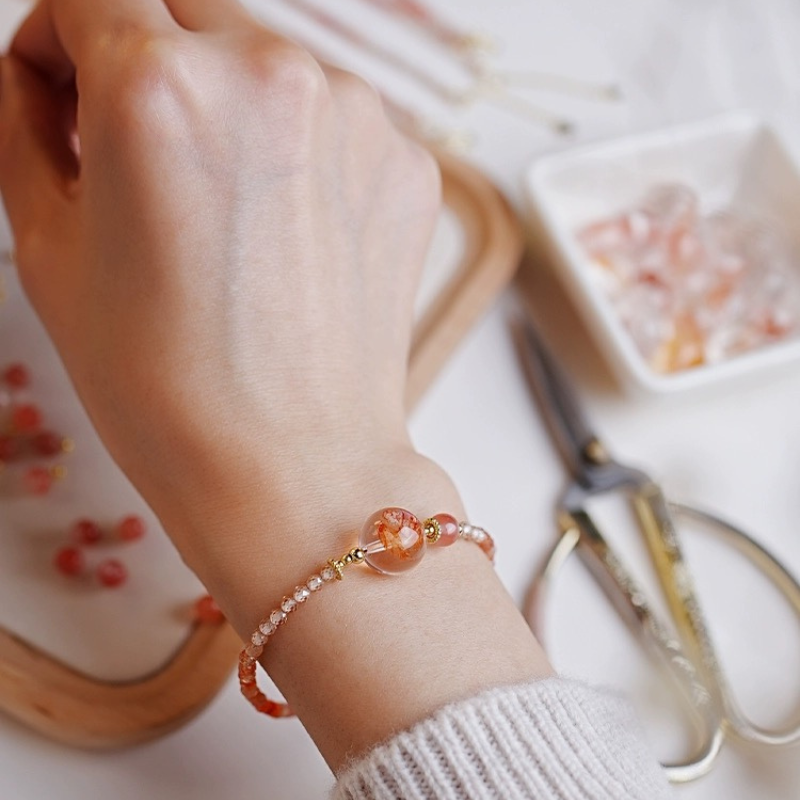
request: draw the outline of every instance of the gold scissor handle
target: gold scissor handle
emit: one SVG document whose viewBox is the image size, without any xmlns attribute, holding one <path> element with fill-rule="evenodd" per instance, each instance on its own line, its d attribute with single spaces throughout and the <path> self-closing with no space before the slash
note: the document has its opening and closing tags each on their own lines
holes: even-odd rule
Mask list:
<svg viewBox="0 0 800 800">
<path fill-rule="evenodd" d="M 698 521 L 724 536 L 736 549 L 740 550 L 763 575 L 768 578 L 789 604 L 800 622 L 800 585 L 779 560 L 742 530 L 711 513 L 677 503 L 668 503 L 656 485 L 645 487 L 635 498 L 634 505 L 645 532 L 661 583 L 686 644 L 693 649 L 710 690 L 716 693 L 723 708 L 726 730 L 746 742 L 776 746 L 790 745 L 800 741 L 800 718 L 779 729 L 769 729 L 752 722 L 740 709 L 718 657 L 683 556 L 673 522 L 675 514 Z"/>
<path fill-rule="evenodd" d="M 661 664 L 674 683 L 699 734 L 699 741 L 693 754 L 685 761 L 661 764 L 672 783 L 684 783 L 695 780 L 708 773 L 721 748 L 724 738 L 722 727 L 722 709 L 706 688 L 691 659 L 687 657 L 679 640 L 675 638 L 653 613 L 643 592 L 621 560 L 612 550 L 587 512 L 574 511 L 561 518 L 562 534 L 535 578 L 526 606 L 526 616 L 539 640 L 543 643 L 543 602 L 548 586 L 571 553 L 576 549 L 606 595 L 636 636 L 641 640 L 652 657 Z"/>
</svg>

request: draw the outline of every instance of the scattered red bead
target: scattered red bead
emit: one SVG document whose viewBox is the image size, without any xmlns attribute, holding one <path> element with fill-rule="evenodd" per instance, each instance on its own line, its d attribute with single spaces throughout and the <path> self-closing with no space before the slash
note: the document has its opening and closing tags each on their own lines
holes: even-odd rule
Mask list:
<svg viewBox="0 0 800 800">
<path fill-rule="evenodd" d="M 70 530 L 70 538 L 78 544 L 91 546 L 96 544 L 103 539 L 103 532 L 99 525 L 93 521 L 88 519 L 80 519 L 74 523 Z"/>
<path fill-rule="evenodd" d="M 31 467 L 23 474 L 23 484 L 28 493 L 36 495 L 44 495 L 48 493 L 52 486 L 54 478 L 50 470 L 42 467 Z"/>
<path fill-rule="evenodd" d="M 118 525 L 118 534 L 120 539 L 127 542 L 134 541 L 142 538 L 146 532 L 146 526 L 142 518 L 136 515 L 129 515 L 122 519 Z"/>
<path fill-rule="evenodd" d="M 0 436 L 0 462 L 10 462 L 15 460 L 20 457 L 22 450 L 20 441 L 17 437 L 9 436 Z"/>
<path fill-rule="evenodd" d="M 221 610 L 214 600 L 210 595 L 205 595 L 197 600 L 194 606 L 194 617 L 199 623 L 216 624 L 223 622 L 225 618 Z"/>
<path fill-rule="evenodd" d="M 43 420 L 42 413 L 36 405 L 30 404 L 23 404 L 15 407 L 12 412 L 12 425 L 16 431 L 28 433 L 33 433 L 39 429 Z"/>
<path fill-rule="evenodd" d="M 121 562 L 116 559 L 106 559 L 99 564 L 96 571 L 96 575 L 99 582 L 104 586 L 110 588 L 115 588 L 120 586 L 126 582 L 128 577 L 128 572 L 125 566 Z"/>
<path fill-rule="evenodd" d="M 34 436 L 32 442 L 32 446 L 38 454 L 44 457 L 52 457 L 57 455 L 62 452 L 62 437 L 50 431 L 42 431 Z"/>
<path fill-rule="evenodd" d="M 30 383 L 30 375 L 26 367 L 20 363 L 15 363 L 7 367 L 3 374 L 3 380 L 10 388 L 17 389 L 21 389 L 27 387 Z"/>
<path fill-rule="evenodd" d="M 57 570 L 64 575 L 69 576 L 76 576 L 82 573 L 85 566 L 85 562 L 83 554 L 77 547 L 69 547 L 61 548 L 56 554 L 54 561 Z"/>
</svg>

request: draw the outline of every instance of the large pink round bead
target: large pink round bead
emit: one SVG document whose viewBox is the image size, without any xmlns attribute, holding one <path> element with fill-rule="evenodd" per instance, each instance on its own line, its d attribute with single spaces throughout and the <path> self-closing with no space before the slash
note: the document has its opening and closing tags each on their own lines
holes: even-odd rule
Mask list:
<svg viewBox="0 0 800 800">
<path fill-rule="evenodd" d="M 359 546 L 365 553 L 365 560 L 368 565 L 384 574 L 399 574 L 413 567 L 424 557 L 426 541 L 423 528 L 419 518 L 401 508 L 391 507 L 382 509 L 368 518 L 362 529 L 359 540 Z"/>
<path fill-rule="evenodd" d="M 445 547 L 449 546 L 456 542 L 459 537 L 459 526 L 458 522 L 453 516 L 446 514 L 438 514 L 433 517 L 439 524 L 440 528 L 440 536 L 435 546 Z"/>
</svg>

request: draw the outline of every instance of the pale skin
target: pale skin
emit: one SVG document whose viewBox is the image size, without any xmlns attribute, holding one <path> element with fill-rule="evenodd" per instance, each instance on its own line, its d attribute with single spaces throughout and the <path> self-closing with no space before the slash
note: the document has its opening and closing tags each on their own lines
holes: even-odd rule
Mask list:
<svg viewBox="0 0 800 800">
<path fill-rule="evenodd" d="M 157 514 L 187 564 L 196 572 L 245 640 L 266 610 L 328 558 L 346 552 L 363 520 L 378 508 L 398 504 L 423 517 L 442 511 L 464 519 L 462 501 L 447 474 L 413 450 L 407 432 L 403 402 L 415 291 L 440 202 L 435 160 L 392 128 L 373 89 L 351 74 L 322 67 L 303 50 L 260 26 L 233 0 L 43 0 L 24 23 L 3 63 L 0 90 L 0 189 L 13 229 L 20 276 L 107 448 Z M 392 579 L 360 569 L 304 606 L 270 643 L 262 660 L 332 769 L 450 702 L 496 686 L 550 676 L 552 668 L 480 549 L 460 542 L 428 555 L 417 569 Z"/>
</svg>

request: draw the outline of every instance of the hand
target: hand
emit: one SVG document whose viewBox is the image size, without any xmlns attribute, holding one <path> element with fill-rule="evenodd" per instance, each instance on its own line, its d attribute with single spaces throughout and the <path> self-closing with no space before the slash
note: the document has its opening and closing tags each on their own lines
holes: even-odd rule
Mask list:
<svg viewBox="0 0 800 800">
<path fill-rule="evenodd" d="M 350 487 L 409 457 L 403 402 L 413 300 L 439 203 L 439 179 L 434 159 L 391 127 L 374 90 L 353 75 L 321 67 L 305 51 L 262 27 L 233 0 L 212 3 L 195 0 L 43 0 L 24 24 L 3 64 L 0 103 L 0 185 L 13 229 L 21 278 L 109 451 L 164 520 L 191 562 L 197 542 L 183 536 L 189 519 L 175 508 L 199 507 L 205 516 L 209 494 L 219 506 L 240 502 L 243 494 L 259 492 L 272 510 L 265 520 L 275 521 L 281 501 L 297 509 L 298 495 L 308 502 L 309 516 L 335 496 L 351 503 Z"/>
<path fill-rule="evenodd" d="M 3 65 L 0 92 L 0 186 L 14 232 L 20 275 L 106 445 L 156 512 L 178 547 L 243 636 L 249 636 L 260 616 L 322 561 L 352 545 L 352 529 L 383 505 L 405 505 L 423 517 L 441 511 L 463 514 L 450 479 L 411 449 L 405 426 L 403 401 L 413 299 L 439 202 L 438 174 L 431 158 L 392 129 L 373 90 L 351 75 L 321 68 L 307 53 L 256 24 L 235 0 L 43 0 L 20 30 Z M 272 675 L 333 768 L 453 699 L 493 686 L 548 674 L 551 668 L 479 549 L 465 545 L 426 560 L 401 581 L 375 579 L 361 573 L 292 621 L 264 657 Z"/>
</svg>

